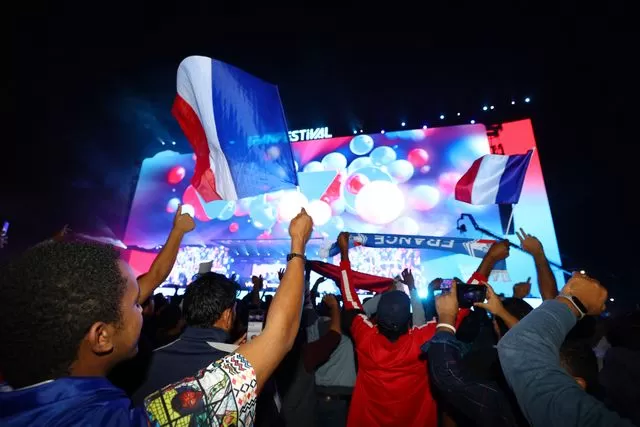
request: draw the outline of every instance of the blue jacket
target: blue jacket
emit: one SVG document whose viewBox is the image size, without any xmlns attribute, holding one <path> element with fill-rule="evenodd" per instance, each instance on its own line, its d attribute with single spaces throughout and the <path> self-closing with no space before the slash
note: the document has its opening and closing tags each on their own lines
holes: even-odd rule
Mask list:
<svg viewBox="0 0 640 427">
<path fill-rule="evenodd" d="M 0 425 L 5 427 L 22 426 L 46 426 L 50 427 L 65 426 L 149 426 L 144 409 L 140 408 L 133 408 L 130 400 L 123 391 L 112 385 L 105 377 L 67 377 L 17 390 L 0 392 Z"/>
<path fill-rule="evenodd" d="M 527 315 L 506 334 L 498 343 L 498 352 L 503 371 L 518 400 L 520 407 L 532 426 L 555 427 L 579 426 L 584 427 L 633 427 L 632 423 L 606 408 L 604 404 L 582 390 L 575 381 L 560 365 L 559 356 L 560 348 L 566 336 L 576 323 L 577 319 L 566 305 L 554 300 L 549 300 Z"/>
</svg>

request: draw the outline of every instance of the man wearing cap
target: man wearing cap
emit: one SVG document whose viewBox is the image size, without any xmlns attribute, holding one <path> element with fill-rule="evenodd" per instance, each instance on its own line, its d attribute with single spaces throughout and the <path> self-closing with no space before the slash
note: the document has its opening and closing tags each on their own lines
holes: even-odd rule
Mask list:
<svg viewBox="0 0 640 427">
<path fill-rule="evenodd" d="M 437 408 L 430 391 L 426 363 L 420 356 L 421 352 L 420 347 L 435 334 L 437 323 L 433 321 L 421 326 L 410 327 L 410 298 L 402 291 L 390 291 L 381 295 L 377 310 L 377 324 L 374 325 L 364 313 L 363 308 L 352 284 L 351 277 L 352 272 L 348 256 L 348 233 L 341 233 L 338 238 L 338 243 L 341 253 L 340 274 L 340 284 L 343 297 L 346 323 L 349 327 L 357 353 L 359 370 L 357 376 L 348 417 L 348 426 L 437 426 Z M 479 269 L 472 279 L 486 281 Z M 457 325 L 467 313 L 461 313 L 458 317 Z"/>
</svg>

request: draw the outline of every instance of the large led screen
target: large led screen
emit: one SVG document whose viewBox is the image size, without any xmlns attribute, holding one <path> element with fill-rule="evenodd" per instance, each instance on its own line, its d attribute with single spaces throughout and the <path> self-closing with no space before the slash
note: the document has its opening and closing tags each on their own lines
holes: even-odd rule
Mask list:
<svg viewBox="0 0 640 427">
<path fill-rule="evenodd" d="M 319 247 L 321 239 L 333 240 L 340 231 L 458 237 L 457 221 L 461 213 L 471 213 L 482 227 L 501 234 L 502 228 L 497 205 L 475 206 L 453 200 L 455 183 L 475 159 L 490 152 L 485 126 L 478 124 L 350 136 L 292 143 L 299 180 L 299 190 L 283 191 L 237 201 L 205 203 L 189 183 L 195 163 L 193 155 L 164 151 L 143 162 L 124 240 L 128 246 L 149 250 L 163 244 L 179 203 L 194 205 L 197 222 L 197 229 L 185 237 L 184 245 L 212 246 L 221 245 L 231 249 L 226 268 L 230 272 L 243 256 L 256 258 L 255 265 L 264 265 L 267 250 L 262 254 L 237 249 L 241 242 L 258 242 L 264 245 L 286 242 L 288 222 L 304 205 L 315 221 L 314 245 Z M 467 255 L 454 255 L 434 250 L 410 251 L 408 262 L 396 261 L 396 251 L 360 248 L 354 251 L 359 269 L 381 275 L 395 275 L 405 263 L 417 270 L 422 284 L 435 277 L 469 276 L 479 261 Z M 559 253 L 539 160 L 536 153 L 529 168 L 520 202 L 514 209 L 514 224 L 541 238 L 550 259 L 559 261 Z M 500 143 L 506 154 L 524 153 L 535 146 L 531 121 L 525 120 L 503 124 Z M 498 289 L 509 295 L 512 283 L 536 276 L 532 260 L 525 254 L 513 250 L 507 264 L 511 277 L 499 279 Z M 467 224 L 468 231 L 464 237 L 483 238 Z"/>
</svg>

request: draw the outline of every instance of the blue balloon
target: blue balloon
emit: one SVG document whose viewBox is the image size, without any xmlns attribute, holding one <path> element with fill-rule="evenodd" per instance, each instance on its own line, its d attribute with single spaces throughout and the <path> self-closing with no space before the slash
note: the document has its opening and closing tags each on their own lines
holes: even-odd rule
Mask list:
<svg viewBox="0 0 640 427">
<path fill-rule="evenodd" d="M 394 161 L 397 156 L 395 151 L 391 147 L 385 146 L 381 146 L 374 149 L 369 156 L 371 160 L 374 165 L 379 166 L 385 165 Z"/>
<path fill-rule="evenodd" d="M 265 201 L 261 196 L 253 200 L 249 208 L 249 212 L 252 223 L 255 227 L 261 230 L 267 230 L 271 228 L 276 224 L 277 217 L 276 209 L 270 204 Z"/>
<path fill-rule="evenodd" d="M 349 145 L 350 149 L 354 154 L 359 155 L 365 155 L 369 153 L 373 149 L 374 143 L 373 138 L 368 135 L 357 135 L 351 140 Z"/>
<path fill-rule="evenodd" d="M 224 206 L 220 212 L 217 216 L 217 219 L 225 221 L 228 220 L 234 216 L 235 208 L 236 210 L 236 202 L 234 201 L 227 201 Z"/>
</svg>

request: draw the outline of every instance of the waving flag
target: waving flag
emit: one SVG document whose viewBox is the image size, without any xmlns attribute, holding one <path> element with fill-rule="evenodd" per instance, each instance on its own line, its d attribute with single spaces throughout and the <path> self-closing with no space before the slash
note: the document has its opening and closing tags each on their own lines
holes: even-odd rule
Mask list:
<svg viewBox="0 0 640 427">
<path fill-rule="evenodd" d="M 519 201 L 520 196 L 527 169 L 534 150 L 530 150 L 526 155 L 486 155 L 476 160 L 458 182 L 455 189 L 455 199 L 464 202 L 475 205 L 502 204 L 513 204 Z"/>
<path fill-rule="evenodd" d="M 172 111 L 196 154 L 196 167 L 191 183 L 206 202 L 217 200 L 234 200 L 297 186 L 297 178 L 282 105 L 277 87 L 267 83 L 237 68 L 217 60 L 200 56 L 191 56 L 181 62 L 177 75 L 177 94 Z"/>
</svg>

